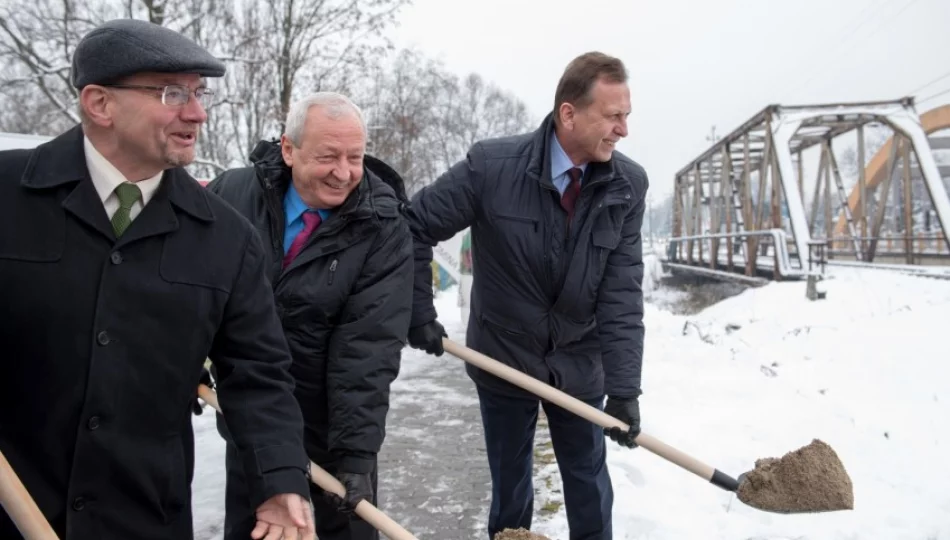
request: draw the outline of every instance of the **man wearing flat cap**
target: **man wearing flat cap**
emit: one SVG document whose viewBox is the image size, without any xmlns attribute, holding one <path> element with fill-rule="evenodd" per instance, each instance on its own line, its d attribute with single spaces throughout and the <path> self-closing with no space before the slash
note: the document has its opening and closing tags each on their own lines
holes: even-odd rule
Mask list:
<svg viewBox="0 0 950 540">
<path fill-rule="evenodd" d="M 220 402 L 251 487 L 257 522 L 251 538 L 314 539 L 301 415 L 288 370 L 291 360 L 265 272 L 263 245 L 251 225 L 219 198 L 203 189 L 183 168 L 194 160 L 196 140 L 212 95 L 204 77 L 222 77 L 225 67 L 201 47 L 178 33 L 143 21 L 116 20 L 94 29 L 76 46 L 71 81 L 80 91 L 81 124 L 35 149 L 0 152 L 0 444 L 0 448 L 60 539 L 192 539 L 191 486 L 195 458 L 191 411 L 206 356 L 217 366 Z M 11 519 L 0 510 L 0 539 L 21 538 Z"/>
</svg>

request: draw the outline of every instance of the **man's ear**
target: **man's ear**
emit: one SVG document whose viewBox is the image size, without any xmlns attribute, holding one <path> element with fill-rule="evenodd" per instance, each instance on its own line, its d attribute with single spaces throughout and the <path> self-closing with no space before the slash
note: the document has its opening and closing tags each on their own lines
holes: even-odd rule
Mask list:
<svg viewBox="0 0 950 540">
<path fill-rule="evenodd" d="M 285 163 L 288 167 L 293 168 L 293 155 L 292 151 L 294 146 L 292 142 L 286 134 L 282 134 L 280 139 L 282 156 Z"/>
<path fill-rule="evenodd" d="M 80 104 L 88 120 L 97 126 L 106 127 L 111 127 L 113 123 L 112 116 L 114 103 L 112 97 L 106 89 L 97 85 L 87 85 L 80 91 Z"/>
<path fill-rule="evenodd" d="M 558 112 L 561 125 L 566 129 L 572 130 L 574 126 L 575 107 L 572 103 L 565 102 L 560 105 Z"/>
</svg>

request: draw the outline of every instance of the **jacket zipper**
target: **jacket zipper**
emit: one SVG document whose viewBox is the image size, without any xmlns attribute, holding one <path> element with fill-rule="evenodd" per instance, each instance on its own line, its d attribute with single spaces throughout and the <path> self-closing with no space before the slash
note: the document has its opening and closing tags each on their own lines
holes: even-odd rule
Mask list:
<svg viewBox="0 0 950 540">
<path fill-rule="evenodd" d="M 283 236 L 281 233 L 283 226 L 283 211 L 279 199 L 276 186 L 266 177 L 266 171 L 261 173 L 264 177 L 265 186 L 267 191 L 265 198 L 267 207 L 270 213 L 268 219 L 271 238 L 272 248 L 277 260 L 283 259 Z"/>
<path fill-rule="evenodd" d="M 330 265 L 329 271 L 328 286 L 332 285 L 334 276 L 338 265 L 338 259 L 333 259 Z"/>
</svg>

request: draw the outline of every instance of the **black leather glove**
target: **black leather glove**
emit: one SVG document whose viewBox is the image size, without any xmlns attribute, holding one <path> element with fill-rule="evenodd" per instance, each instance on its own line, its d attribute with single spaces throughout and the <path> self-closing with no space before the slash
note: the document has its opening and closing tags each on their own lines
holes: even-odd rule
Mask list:
<svg viewBox="0 0 950 540">
<path fill-rule="evenodd" d="M 345 498 L 342 498 L 334 493 L 324 491 L 323 496 L 325 500 L 339 512 L 346 515 L 352 515 L 355 511 L 356 506 L 360 501 L 365 500 L 372 503 L 374 499 L 374 493 L 370 473 L 356 473 L 341 471 L 336 473 L 336 477 L 343 485 L 346 491 Z"/>
<path fill-rule="evenodd" d="M 618 427 L 614 427 L 609 429 L 604 428 L 604 433 L 612 440 L 619 444 L 631 448 L 635 448 L 639 446 L 633 441 L 640 432 L 640 416 L 638 398 L 620 398 L 608 396 L 604 412 L 630 426 L 629 430 L 625 432 Z"/>
<path fill-rule="evenodd" d="M 203 370 L 200 379 L 199 384 L 204 384 L 213 390 L 215 389 L 214 381 L 213 383 L 210 372 L 207 368 L 203 368 Z M 203 407 L 196 396 L 192 404 L 194 414 L 199 415 L 203 414 Z"/>
<path fill-rule="evenodd" d="M 410 328 L 408 335 L 409 345 L 415 348 L 424 350 L 429 354 L 440 356 L 444 353 L 442 338 L 448 336 L 442 324 L 435 320 L 425 324 Z"/>
</svg>

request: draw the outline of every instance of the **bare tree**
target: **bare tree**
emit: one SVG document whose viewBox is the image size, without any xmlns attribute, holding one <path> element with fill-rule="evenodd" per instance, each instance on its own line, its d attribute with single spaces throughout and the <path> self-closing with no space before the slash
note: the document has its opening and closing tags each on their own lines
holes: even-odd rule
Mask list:
<svg viewBox="0 0 950 540">
<path fill-rule="evenodd" d="M 80 38 L 100 21 L 122 15 L 116 5 L 68 0 L 26 0 L 9 2 L 0 8 L 0 58 L 5 66 L 0 91 L 6 105 L 13 97 L 22 97 L 31 93 L 43 98 L 44 107 L 38 107 L 34 117 L 28 118 L 29 111 L 22 111 L 24 121 L 32 122 L 38 131 L 58 132 L 78 122 L 76 90 L 72 86 L 69 79 L 72 54 Z M 57 113 L 52 117 L 48 116 L 51 111 Z"/>
<path fill-rule="evenodd" d="M 480 75 L 472 73 L 459 80 L 450 77 L 446 82 L 443 98 L 439 104 L 444 166 L 447 166 L 458 159 L 457 154 L 462 149 L 466 149 L 482 138 L 522 132 L 533 127 L 525 104 L 494 86 L 486 83 Z"/>
<path fill-rule="evenodd" d="M 388 69 L 379 68 L 365 77 L 370 83 L 362 100 L 369 119 L 371 152 L 388 161 L 403 174 L 410 194 L 432 181 L 455 162 L 464 158 L 466 152 L 476 141 L 487 138 L 522 133 L 535 127 L 525 104 L 516 98 L 485 82 L 480 76 L 473 74 L 460 78 L 448 72 L 441 63 L 434 61 L 415 51 L 405 50 L 398 53 Z"/>
<path fill-rule="evenodd" d="M 379 33 L 393 22 L 398 10 L 407 4 L 407 0 L 265 0 L 270 18 L 270 30 L 264 37 L 276 63 L 277 85 L 281 119 L 286 115 L 296 90 L 302 87 L 308 92 L 319 90 L 346 71 L 366 67 L 370 61 L 378 58 L 391 46 Z"/>
<path fill-rule="evenodd" d="M 207 83 L 216 91 L 191 172 L 201 178 L 212 178 L 225 169 L 246 164 L 249 151 L 261 140 L 279 137 L 291 102 L 307 93 L 330 89 L 358 96 L 369 118 L 371 152 L 391 163 L 407 177 L 409 193 L 430 182 L 459 158 L 479 139 L 523 132 L 534 127 L 524 103 L 473 74 L 459 77 L 417 51 L 394 51 L 381 32 L 409 0 L 60 0 L 7 0 L 0 12 L 0 108 L 0 129 L 54 135 L 78 123 L 77 91 L 69 84 L 71 58 L 81 37 L 106 20 L 117 18 L 139 18 L 174 29 L 202 44 L 228 66 L 225 76 Z"/>
<path fill-rule="evenodd" d="M 243 164 L 250 149 L 260 139 L 279 135 L 290 102 L 300 94 L 328 88 L 342 90 L 353 84 L 353 76 L 392 47 L 382 33 L 407 0 L 141 0 L 8 0 L 0 9 L 0 61 L 0 107 L 0 128 L 54 135 L 78 123 L 77 92 L 69 82 L 70 63 L 76 45 L 83 35 L 106 20 L 117 18 L 141 18 L 177 30 L 205 46 L 228 65 L 227 76 L 210 82 L 217 92 L 205 134 L 199 141 L 199 157 L 192 169 L 200 176 L 213 176 L 228 167 Z"/>
<path fill-rule="evenodd" d="M 384 159 L 402 173 L 407 183 L 407 190 L 410 194 L 434 176 L 435 152 L 431 142 L 439 121 L 434 106 L 442 89 L 443 74 L 439 65 L 414 51 L 405 50 L 399 52 L 388 71 L 378 66 L 367 79 L 372 82 L 365 90 L 365 106 L 368 122 L 370 152 Z"/>
</svg>

